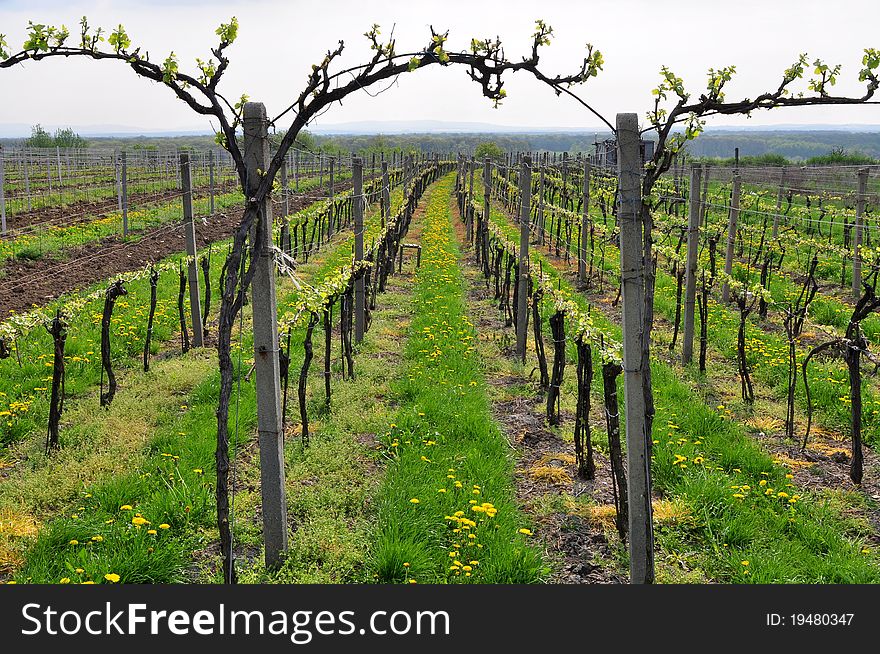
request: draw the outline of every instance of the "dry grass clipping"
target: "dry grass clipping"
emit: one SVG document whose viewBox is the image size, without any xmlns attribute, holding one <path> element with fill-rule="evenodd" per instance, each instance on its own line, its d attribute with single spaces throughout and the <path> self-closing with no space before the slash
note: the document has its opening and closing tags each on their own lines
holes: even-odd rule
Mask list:
<svg viewBox="0 0 880 654">
<path fill-rule="evenodd" d="M 746 424 L 754 430 L 766 433 L 772 433 L 781 430 L 783 426 L 783 422 L 776 418 L 769 416 L 756 416 L 746 421 Z"/>
<path fill-rule="evenodd" d="M 572 477 L 564 468 L 560 467 L 545 465 L 535 465 L 527 470 L 527 475 L 532 479 L 538 481 L 542 481 L 557 485 L 568 485 L 574 482 Z"/>
<path fill-rule="evenodd" d="M 652 505 L 654 524 L 673 524 L 692 521 L 691 509 L 679 501 L 653 500 Z M 613 528 L 616 515 L 615 505 L 610 504 L 585 506 L 582 514 L 600 526 L 607 528 Z"/>
<path fill-rule="evenodd" d="M 849 455 L 849 450 L 846 448 L 827 443 L 817 440 L 817 441 L 808 442 L 807 449 L 818 452 L 830 457 L 831 456 L 841 453 Z"/>
<path fill-rule="evenodd" d="M 576 459 L 574 455 L 563 453 L 547 453 L 542 456 L 536 465 L 540 466 L 547 465 L 553 462 L 559 462 L 565 464 L 570 464 L 572 465 L 576 463 Z"/>
<path fill-rule="evenodd" d="M 11 573 L 22 561 L 16 550 L 16 540 L 37 536 L 38 524 L 31 516 L 17 514 L 10 509 L 0 510 L 0 573 Z"/>
<path fill-rule="evenodd" d="M 809 461 L 793 459 L 782 454 L 774 455 L 773 461 L 779 465 L 791 468 L 807 468 L 811 467 L 815 464 Z"/>
</svg>

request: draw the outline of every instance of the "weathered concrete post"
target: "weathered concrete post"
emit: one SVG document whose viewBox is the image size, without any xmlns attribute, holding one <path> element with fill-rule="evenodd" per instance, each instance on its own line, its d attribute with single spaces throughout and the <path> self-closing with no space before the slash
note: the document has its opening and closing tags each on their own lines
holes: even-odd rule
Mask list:
<svg viewBox="0 0 880 654">
<path fill-rule="evenodd" d="M 645 279 L 641 214 L 641 171 L 638 121 L 637 114 L 617 114 L 619 210 L 622 294 L 623 355 L 626 439 L 627 445 L 630 574 L 632 584 L 652 583 L 654 578 L 653 537 L 651 495 L 650 442 L 651 435 L 646 432 L 646 401 L 643 380 L 643 330 Z"/>
<path fill-rule="evenodd" d="M 777 197 L 776 210 L 773 218 L 772 237 L 774 240 L 778 237 L 779 223 L 785 189 L 786 169 L 784 166 L 781 170 L 779 187 Z"/>
<path fill-rule="evenodd" d="M 564 209 L 568 209 L 568 173 L 569 175 L 568 166 L 568 152 L 563 152 L 562 157 L 562 179 L 563 183 L 562 196 L 562 204 Z"/>
<path fill-rule="evenodd" d="M 682 362 L 685 366 L 691 362 L 693 354 L 696 286 L 696 274 L 699 237 L 699 229 L 701 217 L 701 195 L 700 191 L 701 169 L 698 164 L 693 164 L 691 169 L 687 245 L 687 252 L 685 272 L 685 305 L 683 331 L 682 356 Z"/>
<path fill-rule="evenodd" d="M 283 199 L 283 216 L 280 233 L 280 249 L 286 254 L 290 255 L 291 251 L 290 244 L 290 230 L 289 219 L 290 195 L 288 171 L 287 158 L 285 157 L 281 164 L 279 173 L 281 178 L 281 184 Z"/>
<path fill-rule="evenodd" d="M 183 205 L 185 246 L 186 246 L 191 319 L 193 335 L 193 347 L 204 347 L 202 318 L 197 259 L 196 234 L 195 235 L 192 189 L 191 162 L 189 153 L 181 152 L 179 156 Z M 123 153 L 123 169 L 125 161 L 125 153 Z"/>
<path fill-rule="evenodd" d="M 288 544 L 283 432 L 282 427 L 279 347 L 272 238 L 272 202 L 267 198 L 261 203 L 255 231 L 254 247 L 259 243 L 260 253 L 253 264 L 255 268 L 252 286 L 253 331 L 260 460 L 263 529 L 266 565 L 270 570 L 279 567 L 287 550 Z M 267 129 L 268 124 L 265 107 L 262 103 L 249 102 L 244 105 L 244 155 L 247 173 L 247 197 L 253 197 L 270 162 Z"/>
<path fill-rule="evenodd" d="M 121 179 L 120 171 L 121 167 L 121 161 L 119 152 L 114 149 L 114 162 L 113 160 L 115 181 L 117 193 L 117 199 L 118 211 L 121 213 L 123 209 Z"/>
<path fill-rule="evenodd" d="M 732 274 L 732 270 L 738 218 L 740 209 L 741 179 L 739 174 L 735 174 L 733 180 L 733 185 L 729 218 L 724 272 L 728 277 Z M 725 280 L 722 289 L 722 300 L 724 304 L 728 303 L 730 298 L 730 291 L 728 282 Z"/>
<path fill-rule="evenodd" d="M 704 163 L 702 169 L 703 173 L 702 186 L 703 188 L 702 193 L 701 216 L 700 224 L 702 225 L 704 229 L 707 227 L 707 217 L 709 206 L 709 186 L 711 165 L 708 163 Z"/>
<path fill-rule="evenodd" d="M 520 194 L 521 198 L 520 211 L 520 236 L 518 266 L 519 282 L 518 286 L 516 318 L 517 356 L 524 363 L 526 358 L 528 311 L 528 289 L 531 192 L 531 160 L 530 156 L 524 156 L 521 163 L 520 178 Z"/>
<path fill-rule="evenodd" d="M 330 202 L 328 214 L 328 218 L 327 239 L 331 238 L 334 232 L 334 222 L 335 218 L 334 211 L 334 206 L 333 202 L 334 198 L 335 164 L 335 157 L 331 157 L 329 163 L 329 180 L 328 195 Z"/>
<path fill-rule="evenodd" d="M 129 206 L 128 197 L 127 172 L 127 153 L 123 150 L 121 154 L 120 194 L 120 199 L 123 227 L 123 237 L 128 236 L 129 231 L 128 218 L 128 210 Z"/>
<path fill-rule="evenodd" d="M 862 293 L 862 277 L 861 273 L 862 265 L 862 258 L 861 254 L 863 222 L 866 206 L 867 181 L 869 172 L 869 168 L 863 168 L 858 171 L 858 186 L 856 208 L 856 213 L 853 234 L 853 270 L 852 289 L 854 301 L 858 301 Z"/>
<path fill-rule="evenodd" d="M 475 235 L 475 228 L 474 221 L 475 217 L 471 211 L 474 195 L 474 181 L 476 166 L 476 162 L 475 157 L 471 156 L 469 163 L 469 176 L 467 200 L 466 206 L 468 229 L 468 235 L 467 233 L 469 244 L 473 243 Z"/>
<path fill-rule="evenodd" d="M 354 262 L 357 266 L 364 259 L 364 208 L 363 185 L 363 160 L 359 157 L 353 160 L 353 203 L 355 244 Z M 364 278 L 361 274 L 355 282 L 355 312 L 354 319 L 355 343 L 362 342 L 365 331 L 365 287 Z"/>
<path fill-rule="evenodd" d="M 539 234 L 539 241 L 542 246 L 545 242 L 545 177 L 547 161 L 547 153 L 544 153 L 541 160 L 538 193 L 538 219 L 537 219 Z"/>
<path fill-rule="evenodd" d="M 381 165 L 382 175 L 382 219 L 381 224 L 383 228 L 387 220 L 390 220 L 391 215 L 390 200 L 390 180 L 388 166 L 388 162 L 383 161 Z"/>
<path fill-rule="evenodd" d="M 486 254 L 483 250 L 487 231 L 490 220 L 491 190 L 492 163 L 488 155 L 483 162 L 483 209 L 482 214 L 478 222 L 478 263 L 481 261 L 481 257 Z"/>
<path fill-rule="evenodd" d="M 587 278 L 586 258 L 589 245 L 589 224 L 590 220 L 589 216 L 590 196 L 590 178 L 591 166 L 587 160 L 584 164 L 583 197 L 583 203 L 580 240 L 578 251 L 578 279 L 581 284 L 586 284 Z"/>
<path fill-rule="evenodd" d="M 5 199 L 5 160 L 2 149 L 0 147 L 0 234 L 5 236 L 7 232 L 6 202 Z"/>
<path fill-rule="evenodd" d="M 27 201 L 27 208 L 28 212 L 32 211 L 32 201 L 30 187 L 28 159 L 27 153 L 22 153 L 22 160 L 25 186 L 25 190 Z"/>
<path fill-rule="evenodd" d="M 209 149 L 208 156 L 209 180 L 209 207 L 211 217 L 215 214 L 215 170 L 214 151 Z"/>
</svg>

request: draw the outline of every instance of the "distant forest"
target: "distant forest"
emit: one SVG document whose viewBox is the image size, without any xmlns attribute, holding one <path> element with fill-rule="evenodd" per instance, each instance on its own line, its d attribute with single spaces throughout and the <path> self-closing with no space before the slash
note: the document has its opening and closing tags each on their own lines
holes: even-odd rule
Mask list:
<svg viewBox="0 0 880 654">
<path fill-rule="evenodd" d="M 690 157 L 727 159 L 733 157 L 735 148 L 739 148 L 740 156 L 769 162 L 794 163 L 818 158 L 817 164 L 831 155 L 851 157 L 855 160 L 880 160 L 880 132 L 813 131 L 746 130 L 742 131 L 708 131 L 686 146 Z M 595 141 L 609 138 L 609 133 L 582 133 L 485 133 L 440 133 L 385 135 L 336 135 L 328 136 L 303 133 L 298 140 L 304 148 L 329 152 L 357 152 L 367 155 L 374 152 L 427 151 L 472 153 L 480 143 L 493 142 L 506 151 L 593 152 Z M 185 136 L 181 137 L 89 137 L 88 146 L 97 147 L 141 149 L 204 148 L 215 146 L 213 136 Z M 0 145 L 21 145 L 24 139 L 0 139 Z"/>
<path fill-rule="evenodd" d="M 707 132 L 688 144 L 687 150 L 690 156 L 698 158 L 733 158 L 735 148 L 739 148 L 741 157 L 759 157 L 770 154 L 778 155 L 790 161 L 801 161 L 842 151 L 848 154 L 861 154 L 871 159 L 880 159 L 880 132 L 866 133 L 855 133 L 839 131 L 739 131 Z M 610 132 L 594 134 L 572 133 L 505 134 L 450 134 L 360 135 L 315 136 L 315 142 L 348 151 L 369 151 L 378 149 L 471 152 L 481 143 L 491 141 L 508 151 L 593 152 L 595 141 L 610 138 Z"/>
</svg>

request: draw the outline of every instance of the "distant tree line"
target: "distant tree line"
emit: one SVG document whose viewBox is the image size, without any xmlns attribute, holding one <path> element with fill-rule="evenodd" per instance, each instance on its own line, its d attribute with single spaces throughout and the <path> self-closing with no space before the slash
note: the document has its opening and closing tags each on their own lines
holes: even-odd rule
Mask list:
<svg viewBox="0 0 880 654">
<path fill-rule="evenodd" d="M 59 128 L 55 130 L 54 134 L 51 134 L 39 124 L 35 124 L 32 128 L 30 137 L 25 140 L 25 146 L 33 148 L 85 148 L 89 145 L 88 141 L 76 133 L 70 128 Z"/>
<path fill-rule="evenodd" d="M 769 153 L 756 156 L 752 155 L 740 156 L 738 164 L 742 166 L 832 166 L 836 165 L 843 166 L 872 165 L 880 163 L 880 159 L 875 158 L 858 151 L 849 151 L 838 147 L 825 154 L 809 157 L 803 160 L 799 160 L 787 157 L 777 153 Z M 693 157 L 693 160 L 711 162 L 717 165 L 734 166 L 737 162 L 736 157 Z"/>
<path fill-rule="evenodd" d="M 741 165 L 863 165 L 880 161 L 880 132 L 770 130 L 766 131 L 709 131 L 687 145 L 686 152 L 689 157 L 733 165 L 735 148 L 739 148 Z M 525 134 L 491 133 L 449 133 L 350 135 L 316 135 L 303 130 L 296 138 L 297 150 L 340 156 L 353 152 L 364 157 L 422 152 L 458 152 L 497 159 L 506 152 L 529 151 L 565 152 L 594 152 L 594 142 L 611 137 L 609 133 L 547 133 Z M 53 136 L 39 125 L 34 125 L 31 137 L 23 142 L 28 146 L 73 148 L 90 146 L 123 149 L 165 150 L 170 148 L 202 150 L 216 146 L 213 137 L 196 135 L 157 137 L 94 137 L 87 141 L 69 128 L 56 130 Z M 22 144 L 22 139 L 0 139 L 0 144 Z M 274 142 L 281 142 L 283 131 L 270 136 Z"/>
<path fill-rule="evenodd" d="M 687 150 L 693 157 L 730 158 L 734 155 L 735 148 L 739 148 L 741 159 L 745 157 L 782 157 L 791 162 L 805 163 L 812 160 L 816 163 L 821 163 L 824 157 L 827 163 L 845 163 L 851 157 L 862 157 L 873 160 L 880 159 L 880 132 L 812 131 L 741 131 L 707 132 L 688 144 Z"/>
</svg>

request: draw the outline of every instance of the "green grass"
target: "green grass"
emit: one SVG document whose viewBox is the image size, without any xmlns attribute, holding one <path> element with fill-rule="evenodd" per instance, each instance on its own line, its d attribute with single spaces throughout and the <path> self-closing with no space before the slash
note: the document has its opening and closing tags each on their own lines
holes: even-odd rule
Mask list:
<svg viewBox="0 0 880 654">
<path fill-rule="evenodd" d="M 24 555 L 24 565 L 14 574 L 17 581 L 39 583 L 106 581 L 104 574 L 118 575 L 120 583 L 175 583 L 195 578 L 217 581 L 216 555 L 212 550 L 198 555 L 217 540 L 213 476 L 219 378 L 214 357 L 205 349 L 181 358 L 170 358 L 156 363 L 156 370 L 146 375 L 132 373 L 131 387 L 121 391 L 108 411 L 100 408 L 94 396 L 85 396 L 64 417 L 73 424 L 64 430 L 63 450 L 48 460 L 33 452 L 34 469 L 3 482 L 0 504 L 20 512 L 25 505 L 29 514 L 52 514 Z M 241 382 L 241 390 L 230 410 L 231 456 L 250 439 L 257 419 L 253 383 Z M 334 238 L 331 245 L 313 259 L 311 266 L 316 276 L 330 274 L 350 257 L 351 233 Z M 253 523 L 233 524 L 237 547 L 247 548 L 246 556 L 257 557 L 260 539 Z M 246 328 L 239 344 L 234 345 L 233 360 L 238 361 L 237 348 L 242 347 L 240 375 L 249 369 L 253 338 Z M 189 384 L 172 384 L 190 360 L 200 361 L 197 371 L 185 376 Z M 371 233 L 378 230 L 378 211 L 375 207 L 366 220 Z M 294 336 L 294 352 L 301 352 L 302 328 Z M 278 309 L 283 312 L 296 296 L 288 292 Z M 399 190 L 392 201 L 399 202 Z"/>
<path fill-rule="evenodd" d="M 19 440 L 23 435 L 42 428 L 46 423 L 49 407 L 48 386 L 51 380 L 52 340 L 45 330 L 38 327 L 16 342 L 20 355 L 0 360 L 0 447 Z M 73 317 L 69 325 L 65 351 L 67 368 L 66 391 L 68 397 L 75 397 L 97 384 L 101 376 L 100 357 L 101 314 L 103 307 L 103 297 L 89 303 Z M 111 347 L 114 367 L 138 366 L 145 338 L 150 291 L 148 279 L 142 277 L 127 284 L 128 295 L 117 300 L 112 320 Z M 179 329 L 177 306 L 178 281 L 174 271 L 163 273 L 158 286 L 158 298 L 152 342 L 153 353 Z M 212 311 L 217 311 L 218 304 L 219 275 L 225 258 L 225 243 L 216 243 L 211 246 Z M 240 200 L 240 194 L 230 194 L 216 200 L 221 208 L 228 202 L 234 204 Z M 102 282 L 74 295 L 86 295 L 108 284 Z M 63 307 L 72 295 L 50 303 L 50 307 Z M 179 210 L 174 205 L 161 209 L 170 215 Z M 182 260 L 183 255 L 174 255 L 164 261 Z M 185 312 L 189 315 L 188 294 L 185 299 Z M 200 285 L 204 281 L 200 270 Z"/>
<path fill-rule="evenodd" d="M 447 176 L 429 192 L 422 239 L 423 255 L 412 299 L 414 313 L 403 355 L 405 373 L 395 385 L 400 409 L 380 437 L 389 460 L 387 473 L 376 497 L 378 507 L 369 566 L 380 583 L 415 582 L 422 583 L 530 583 L 539 581 L 546 572 L 538 551 L 520 531 L 529 527 L 514 498 L 510 449 L 490 416 L 481 361 L 472 341 L 477 336 L 466 316 L 463 278 L 458 266 L 458 251 L 451 224 L 450 197 L 453 175 Z"/>
<path fill-rule="evenodd" d="M 355 352 L 355 379 L 342 381 L 338 350 L 338 333 L 334 333 L 330 410 L 324 402 L 323 369 L 323 326 L 316 327 L 313 337 L 315 355 L 310 370 L 307 399 L 311 435 L 309 448 L 303 448 L 298 437 L 290 441 L 285 451 L 288 517 L 293 527 L 289 543 L 290 553 L 279 571 L 267 572 L 260 557 L 243 566 L 240 579 L 244 583 L 350 583 L 370 581 L 364 562 L 368 553 L 372 497 L 377 481 L 371 449 L 373 435 L 385 427 L 394 411 L 388 398 L 390 381 L 400 373 L 395 361 L 385 353 L 397 351 L 400 314 L 407 310 L 402 292 L 387 292 L 378 296 L 371 329 Z M 241 468 L 246 489 L 237 498 L 238 540 L 259 550 L 262 542 L 261 524 L 253 519 L 261 503 L 256 462 Z M 298 270 L 318 280 L 350 262 L 353 238 L 350 230 L 336 237 L 337 244 L 325 259 L 315 258 Z M 293 330 L 288 419 L 293 426 L 299 424 L 296 384 L 302 363 L 304 328 Z M 294 305 L 298 295 L 286 284 L 279 293 L 279 311 L 283 313 Z M 381 227 L 376 207 L 367 216 L 365 240 L 368 244 Z M 391 192 L 392 213 L 402 204 L 402 190 Z M 333 313 L 334 329 L 338 328 L 338 302 Z M 216 575 L 204 578 L 208 581 L 219 581 Z M 294 434 L 302 433 L 294 426 Z"/>
<path fill-rule="evenodd" d="M 52 339 L 44 329 L 37 327 L 16 342 L 18 353 L 0 361 L 0 447 L 21 439 L 25 434 L 45 429 L 49 406 L 53 351 Z M 65 352 L 67 398 L 76 397 L 97 385 L 100 379 L 100 340 L 103 297 L 88 303 L 69 323 Z M 111 350 L 114 369 L 137 365 L 141 358 L 145 338 L 150 289 L 148 279 L 142 278 L 126 284 L 128 294 L 117 301 L 111 323 Z M 173 272 L 167 272 L 160 278 L 153 336 L 153 352 L 179 328 L 176 305 L 177 281 Z M 212 263 L 213 285 L 215 289 L 222 257 L 214 256 Z M 81 293 L 86 295 L 106 284 L 97 284 Z M 65 299 L 52 305 L 64 306 Z"/>
<path fill-rule="evenodd" d="M 211 470 L 216 440 L 216 408 L 219 379 L 208 353 L 193 353 L 193 357 L 203 357 L 209 365 L 199 368 L 203 373 L 212 370 L 184 399 L 168 394 L 147 394 L 139 396 L 144 408 L 157 416 L 149 428 L 142 459 L 131 461 L 129 467 L 83 487 L 79 494 L 79 506 L 73 507 L 68 515 L 55 517 L 42 530 L 25 556 L 26 563 L 14 576 L 19 582 L 56 583 L 68 578 L 72 584 L 85 581 L 105 582 L 104 574 L 118 574 L 122 583 L 169 583 L 183 581 L 192 551 L 208 544 L 216 518 Z M 255 421 L 255 403 L 252 385 L 243 383 L 239 409 L 243 419 L 240 425 L 238 445 L 248 438 Z M 98 436 L 105 435 L 101 427 L 102 411 L 96 410 L 87 418 Z M 153 379 L 142 385 L 145 392 L 157 386 Z M 127 415 L 112 411 L 117 422 L 123 422 Z M 99 439 L 93 446 L 107 448 L 107 440 Z M 167 374 L 172 371 L 161 365 L 159 370 Z M 139 526 L 140 518 L 149 522 Z"/>
</svg>

